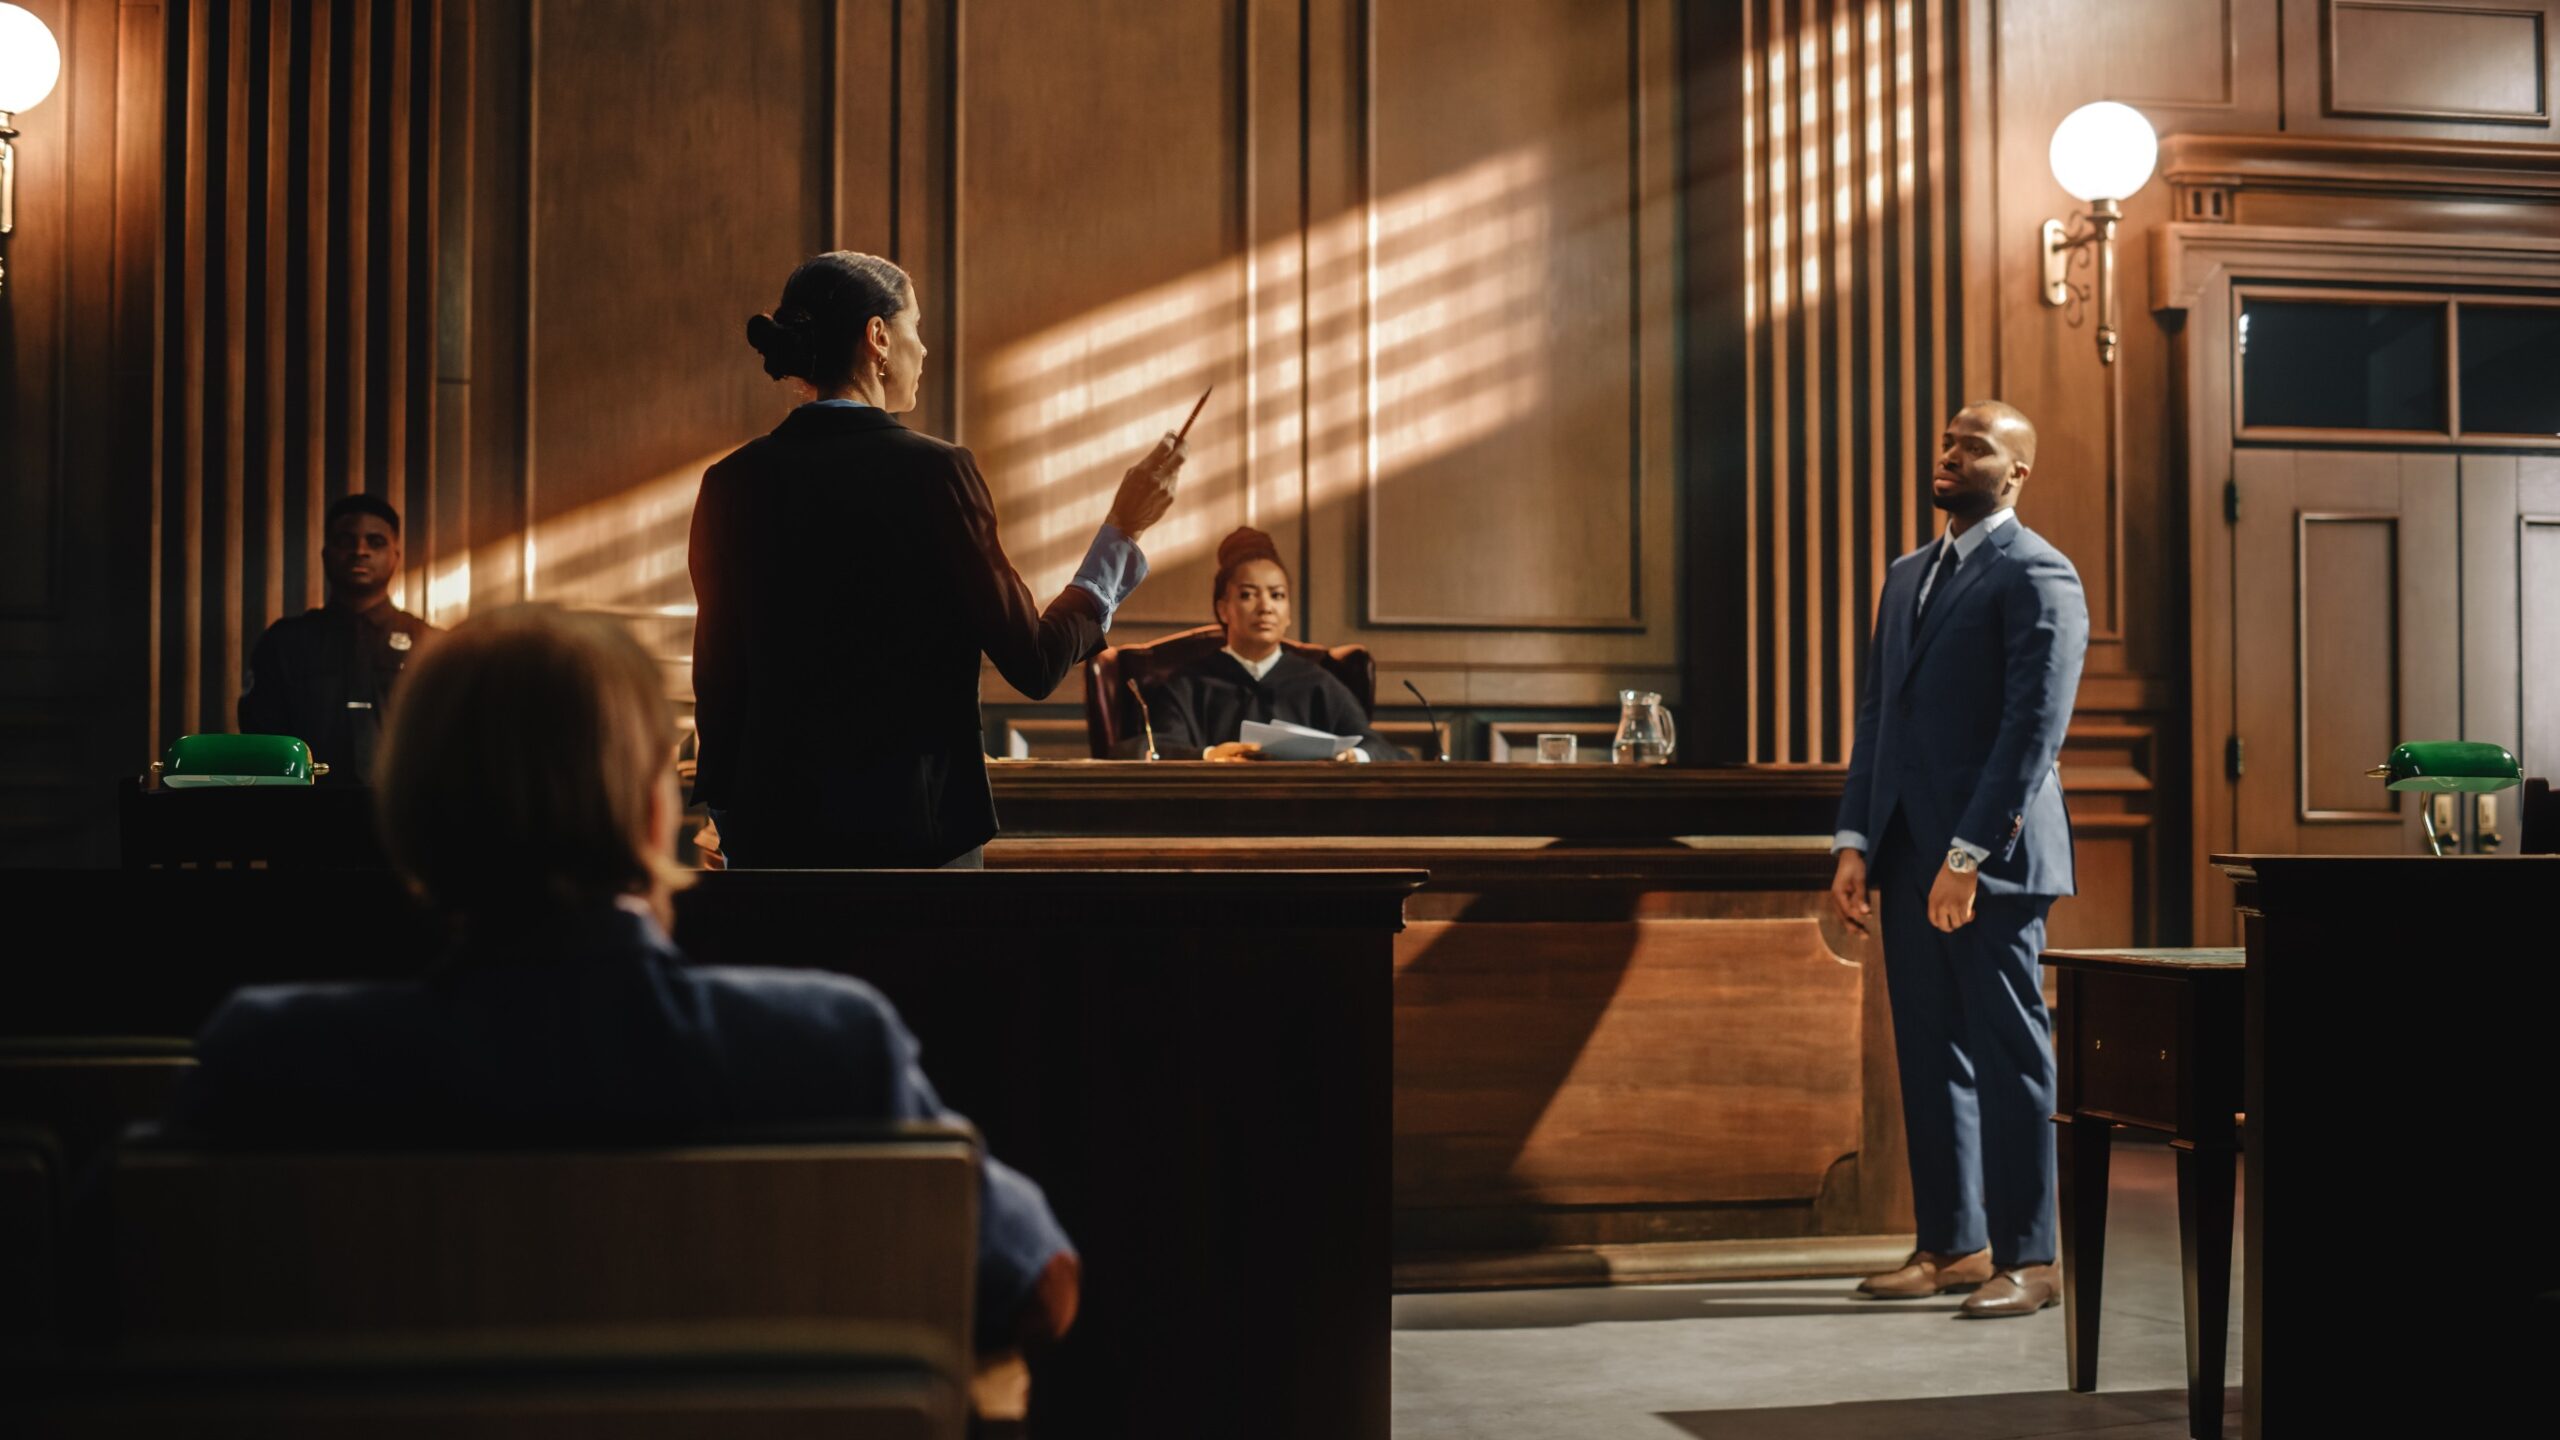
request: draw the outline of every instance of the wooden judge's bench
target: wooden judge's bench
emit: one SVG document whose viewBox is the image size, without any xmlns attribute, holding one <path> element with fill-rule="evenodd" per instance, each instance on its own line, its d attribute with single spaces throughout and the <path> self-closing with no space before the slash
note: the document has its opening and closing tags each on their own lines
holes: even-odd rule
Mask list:
<svg viewBox="0 0 2560 1440">
<path fill-rule="evenodd" d="M 1397 1283 L 1429 1288 L 1850 1272 L 1895 1264 L 1909 1248 L 1908 1189 L 1885 991 L 1872 942 L 1841 927 L 1826 902 L 1841 772 L 1807 767 L 1675 768 L 1454 762 L 1372 766 L 1024 761 L 990 767 L 1005 833 L 985 851 L 991 871 L 1144 867 L 1428 870 L 1395 943 L 1393 1220 Z M 1239 931 L 1282 917 L 1238 914 Z"/>
</svg>

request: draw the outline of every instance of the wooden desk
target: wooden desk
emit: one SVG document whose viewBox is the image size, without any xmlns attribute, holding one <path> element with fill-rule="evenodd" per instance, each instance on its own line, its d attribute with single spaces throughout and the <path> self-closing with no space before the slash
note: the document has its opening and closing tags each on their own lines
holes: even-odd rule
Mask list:
<svg viewBox="0 0 2560 1440">
<path fill-rule="evenodd" d="M 2057 973 L 2056 1040 L 2059 1070 L 2057 1105 L 2061 1266 L 2063 1275 L 2068 1383 L 2075 1392 L 2096 1390 L 2112 1130 L 2121 1125 L 2167 1134 L 2176 1153 L 2190 1433 L 2197 1440 L 2221 1437 L 2232 1250 L 2234 1165 L 2243 1071 L 2244 953 L 2226 950 L 2061 950 L 2045 952 L 2042 962 Z"/>
<path fill-rule="evenodd" d="M 2244 1435 L 2262 1437 L 2271 1359 L 2283 1434 L 2503 1433 L 2516 1404 L 2539 1407 L 2545 1398 L 2555 1310 L 2535 1296 L 2560 1288 L 2560 1257 L 2547 1242 L 2549 1124 L 2560 1094 L 2548 1027 L 2560 1008 L 2560 968 L 2552 965 L 2560 856 L 2216 856 L 2211 861 L 2234 881 L 2247 949 L 2243 1315 Z M 2285 1173 L 2273 1191 L 2266 1184 L 2271 1127 Z"/>
<path fill-rule="evenodd" d="M 1319 872 L 1187 873 L 743 872 L 707 875 L 679 900 L 678 942 L 700 963 L 814 966 L 876 984 L 903 1012 L 945 1102 L 977 1122 L 991 1151 L 1039 1180 L 1085 1256 L 1084 1307 L 1076 1329 L 1035 1386 L 1035 1434 L 1387 1437 L 1389 1426 L 1390 943 L 1418 872 L 1332 869 Z M 0 908 L 21 936 L 51 938 L 0 953 L 0 1028 L 13 1033 L 188 1034 L 240 983 L 417 975 L 439 948 L 387 872 L 0 871 Z"/>
<path fill-rule="evenodd" d="M 989 867 L 1415 867 L 1431 872 L 1395 944 L 1394 1243 L 1400 1287 L 1440 1288 L 1867 1272 L 1897 1265 L 1911 1246 L 1907 1175 L 1885 989 L 1869 943 L 1839 926 L 1826 900 L 1840 771 L 1794 767 L 1712 769 L 1471 763 L 1379 765 L 1015 762 L 990 767 L 1005 834 L 986 849 Z"/>
<path fill-rule="evenodd" d="M 1399 1284 L 1422 1288 L 1875 1272 L 1898 1263 L 1911 1245 L 1907 1174 L 1886 992 L 1871 943 L 1840 928 L 1826 900 L 1841 770 L 1812 767 L 1685 768 L 1428 762 L 1370 765 L 1005 761 L 988 767 L 1005 833 L 986 852 L 993 870 L 1413 868 L 1432 872 L 1394 943 L 1394 1242 Z M 301 838 L 308 825 L 347 823 L 331 795 L 281 789 L 140 796 L 135 821 L 196 822 L 137 853 L 353 854 Z M 1024 918 L 1013 944 L 1085 927 L 1058 913 Z"/>
</svg>

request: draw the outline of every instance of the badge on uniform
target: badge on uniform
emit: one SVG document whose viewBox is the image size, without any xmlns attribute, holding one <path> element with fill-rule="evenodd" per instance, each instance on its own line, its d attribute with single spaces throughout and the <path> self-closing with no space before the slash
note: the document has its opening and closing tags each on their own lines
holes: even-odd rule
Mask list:
<svg viewBox="0 0 2560 1440">
<path fill-rule="evenodd" d="M 413 638 L 408 632 L 395 630 L 388 635 L 387 642 L 392 650 L 405 652 L 411 649 L 413 644 Z"/>
</svg>

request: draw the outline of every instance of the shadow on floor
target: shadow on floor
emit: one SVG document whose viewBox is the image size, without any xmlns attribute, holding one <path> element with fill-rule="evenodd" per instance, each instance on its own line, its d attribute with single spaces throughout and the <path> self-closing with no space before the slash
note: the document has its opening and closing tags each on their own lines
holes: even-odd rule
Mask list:
<svg viewBox="0 0 2560 1440">
<path fill-rule="evenodd" d="M 2187 1433 L 2183 1390 L 2083 1394 L 2055 1391 L 1881 1400 L 1795 1407 L 1666 1413 L 1658 1417 L 1698 1440 L 2041 1440 L 2045 1437 L 2107 1436 L 2107 1440 L 2183 1440 Z M 2226 1408 L 2225 1435 L 2239 1435 L 2237 1402 Z"/>
<path fill-rule="evenodd" d="M 1960 1294 L 1920 1301 L 1875 1301 L 1854 1295 L 1855 1280 L 1842 1279 L 1835 1295 L 1807 1289 L 1758 1288 L 1728 1284 L 1673 1288 L 1583 1288 L 1489 1294 L 1411 1295 L 1396 1297 L 1392 1327 L 1399 1332 L 1448 1331 L 1510 1331 L 1566 1328 L 1588 1324 L 1807 1316 L 1859 1316 L 1952 1317 L 1962 1301 Z"/>
</svg>

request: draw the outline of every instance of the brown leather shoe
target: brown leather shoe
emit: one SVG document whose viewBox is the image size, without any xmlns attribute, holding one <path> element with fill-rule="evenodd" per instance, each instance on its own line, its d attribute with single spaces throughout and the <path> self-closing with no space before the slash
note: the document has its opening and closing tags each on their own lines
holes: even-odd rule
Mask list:
<svg viewBox="0 0 2560 1440">
<path fill-rule="evenodd" d="M 1916 1249 L 1900 1269 L 1867 1278 L 1858 1287 L 1858 1292 L 1878 1299 L 1904 1299 L 1925 1298 L 1952 1291 L 1972 1290 L 1988 1281 L 1994 1274 L 1988 1249 L 1959 1257 Z"/>
<path fill-rule="evenodd" d="M 2001 1318 L 2030 1315 L 2058 1302 L 2060 1297 L 2058 1268 L 2050 1264 L 2010 1268 L 1999 1272 L 1964 1301 L 1960 1314 L 1966 1318 Z"/>
</svg>

